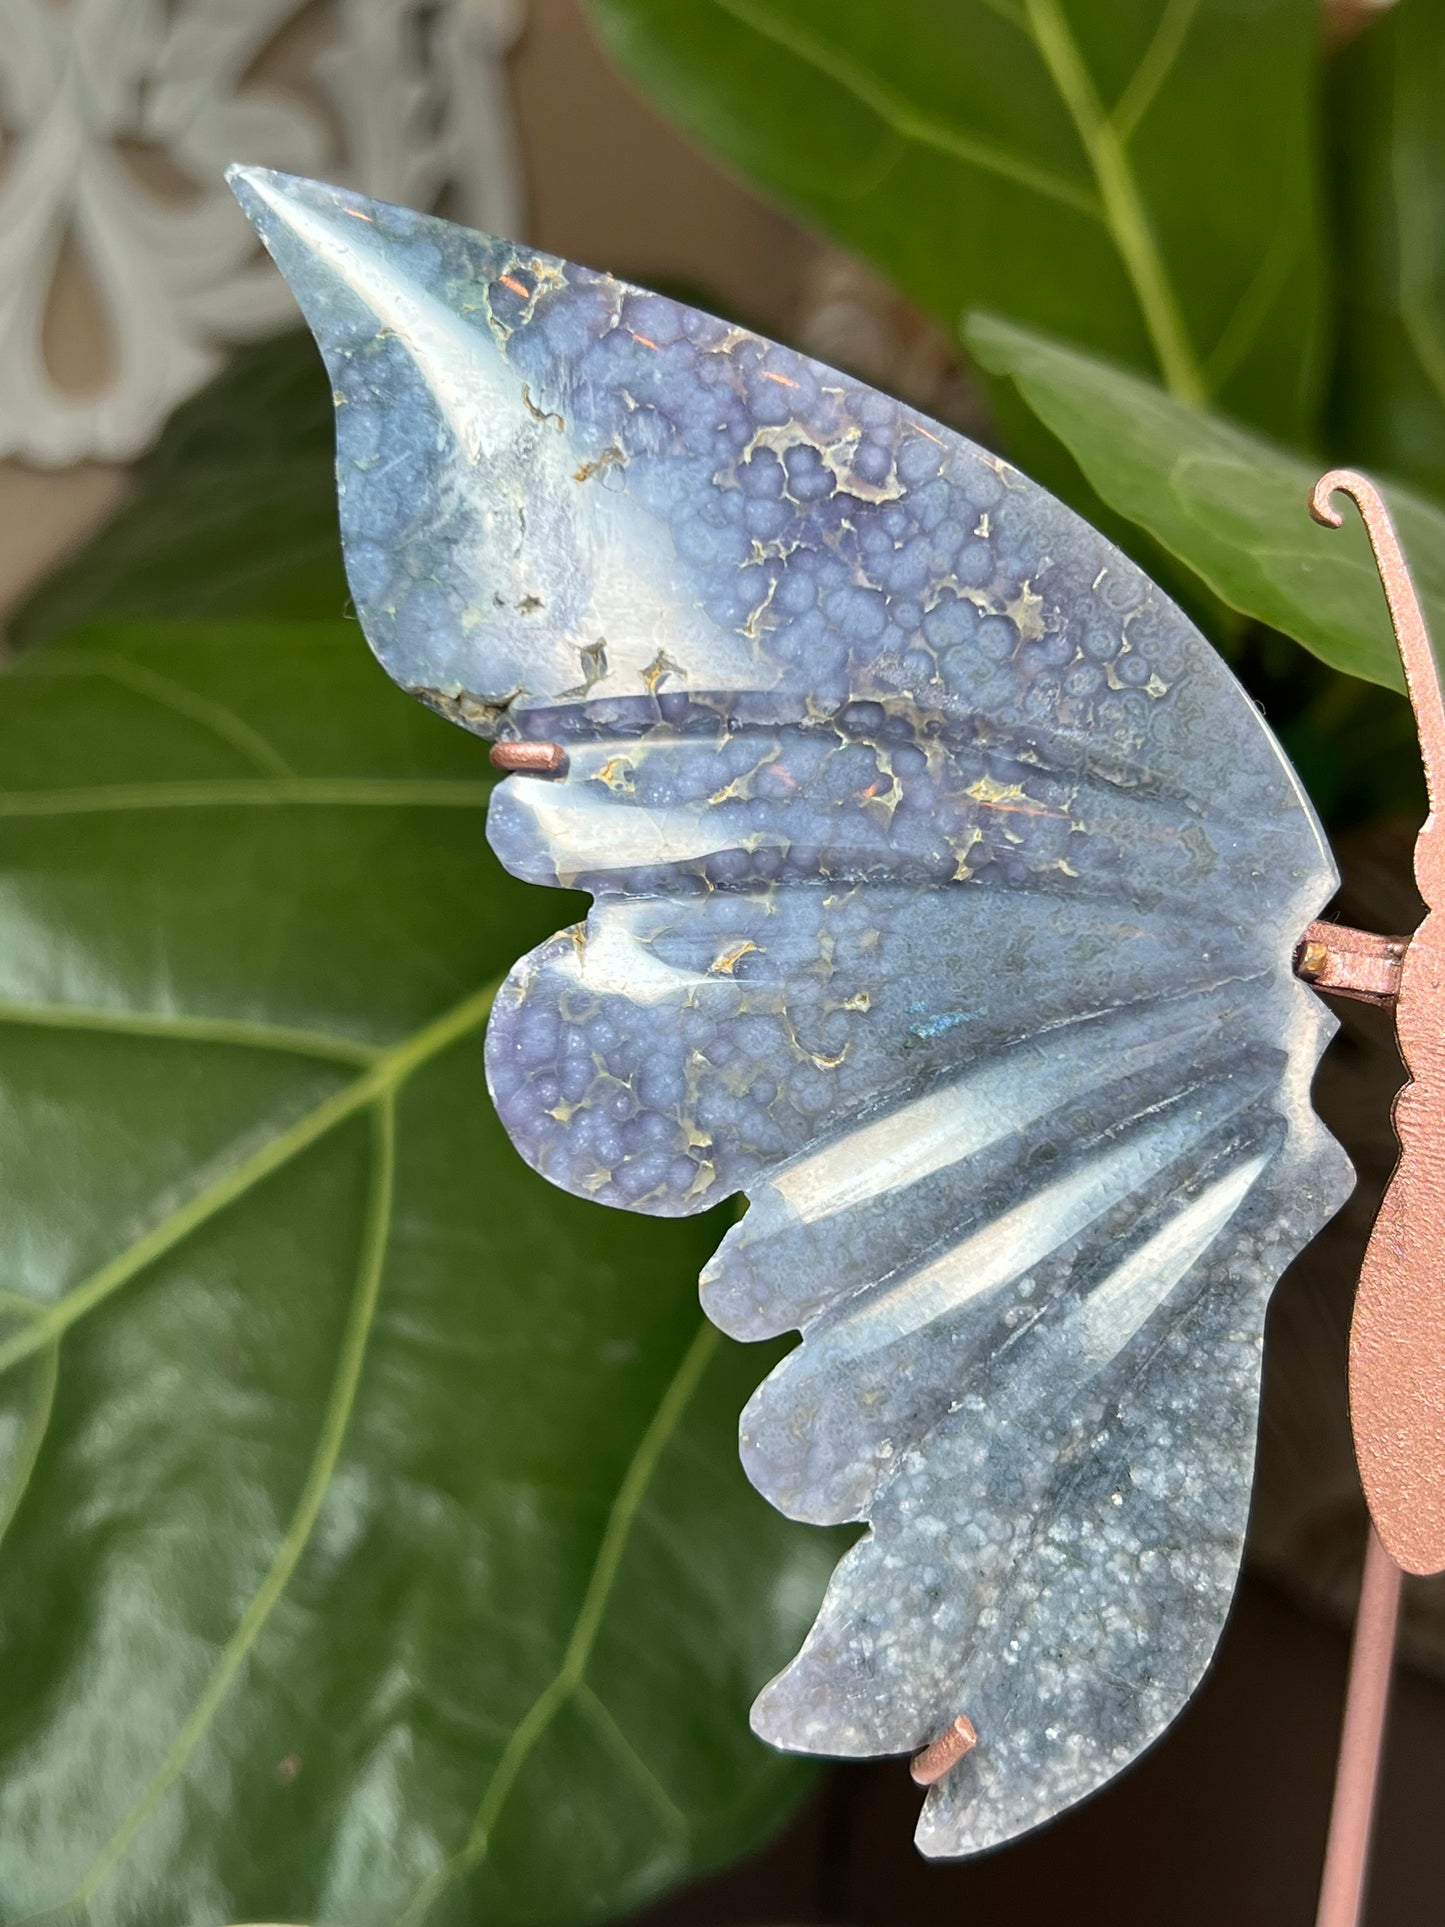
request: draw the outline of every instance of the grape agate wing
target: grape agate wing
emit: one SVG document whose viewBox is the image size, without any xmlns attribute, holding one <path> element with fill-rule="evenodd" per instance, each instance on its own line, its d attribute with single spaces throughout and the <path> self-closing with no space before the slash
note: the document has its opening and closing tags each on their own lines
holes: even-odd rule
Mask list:
<svg viewBox="0 0 1445 1927">
<path fill-rule="evenodd" d="M 870 1526 L 840 1564 L 803 1652 L 756 1702 L 754 1726 L 778 1746 L 855 1756 L 921 1748 L 966 1712 L 979 1743 L 928 1795 L 918 1838 L 928 1853 L 964 1854 L 1017 1834 L 1103 1783 L 1162 1731 L 1210 1660 L 1235 1581 L 1250 1486 L 1264 1305 L 1274 1278 L 1348 1193 L 1348 1164 L 1311 1114 L 1308 1085 L 1332 1021 L 1289 969 L 1293 944 L 1335 883 L 1320 828 L 1261 718 L 1195 628 L 1118 550 L 1006 464 L 889 398 L 739 328 L 543 254 L 317 184 L 239 169 L 235 187 L 316 330 L 336 393 L 341 515 L 354 602 L 375 653 L 403 686 L 481 735 L 563 744 L 562 775 L 514 775 L 495 791 L 488 835 L 509 870 L 594 893 L 590 917 L 519 962 L 497 1002 L 486 1049 L 494 1100 L 523 1157 L 569 1191 L 641 1212 L 691 1213 L 741 1191 L 751 1200 L 702 1281 L 707 1312 L 738 1338 L 804 1334 L 744 1413 L 741 1450 L 752 1481 L 791 1517 Z"/>
</svg>

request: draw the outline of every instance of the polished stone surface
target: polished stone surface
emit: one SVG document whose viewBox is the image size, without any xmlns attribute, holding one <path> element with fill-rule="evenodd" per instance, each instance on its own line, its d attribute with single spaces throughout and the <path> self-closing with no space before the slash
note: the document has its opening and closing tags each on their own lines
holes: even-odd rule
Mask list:
<svg viewBox="0 0 1445 1927">
<path fill-rule="evenodd" d="M 930 1854 L 974 1852 L 1038 1823 L 1124 1767 L 1178 1713 L 1211 1656 L 1235 1583 L 1251 1480 L 1264 1303 L 1275 1277 L 1349 1192 L 1350 1169 L 1309 1108 L 1309 1080 L 1333 1021 L 1289 970 L 1294 940 L 1332 893 L 1334 866 L 1300 787 L 1253 706 L 1191 623 L 1116 548 L 1006 464 L 877 392 L 740 329 L 568 263 L 310 182 L 239 169 L 235 187 L 317 331 L 336 393 L 342 526 L 356 608 L 375 653 L 403 686 L 482 736 L 563 742 L 564 776 L 515 775 L 497 789 L 488 834 L 508 869 L 594 893 L 591 916 L 518 963 L 496 1005 L 486 1055 L 496 1106 L 524 1158 L 566 1189 L 632 1210 L 689 1213 L 741 1191 L 751 1202 L 702 1280 L 708 1314 L 739 1338 L 804 1333 L 743 1414 L 742 1457 L 758 1489 L 798 1519 L 866 1522 L 798 1659 L 758 1698 L 753 1724 L 778 1746 L 850 1755 L 918 1749 L 966 1711 L 980 1743 L 927 1797 L 918 1840 Z"/>
</svg>

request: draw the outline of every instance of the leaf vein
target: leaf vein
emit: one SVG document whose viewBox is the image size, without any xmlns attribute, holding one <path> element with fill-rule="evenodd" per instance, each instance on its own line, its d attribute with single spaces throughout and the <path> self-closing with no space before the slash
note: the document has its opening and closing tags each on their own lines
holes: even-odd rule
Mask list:
<svg viewBox="0 0 1445 1927">
<path fill-rule="evenodd" d="M 79 1033 L 85 1035 L 102 1034 L 245 1047 L 320 1058 L 336 1062 L 365 1066 L 375 1063 L 384 1048 L 330 1033 L 232 1018 L 190 1016 L 184 1013 L 135 1011 L 97 1007 L 0 1001 L 0 1024 Z"/>
<path fill-rule="evenodd" d="M 774 17 L 752 0 L 715 0 L 715 4 L 745 27 L 782 48 L 848 92 L 898 136 L 915 145 L 931 148 L 957 161 L 1008 180 L 1092 218 L 1101 218 L 1101 205 L 1088 188 L 1047 167 L 985 141 L 973 139 L 931 116 L 869 70 L 795 23 Z"/>
<path fill-rule="evenodd" d="M 1168 0 L 1149 43 L 1109 117 L 1120 141 L 1127 145 L 1150 110 L 1175 67 L 1198 10 L 1199 0 Z"/>
<path fill-rule="evenodd" d="M 166 1756 L 62 1908 L 88 1902 L 119 1863 L 164 1796 L 181 1774 L 288 1584 L 310 1540 L 333 1477 L 356 1400 L 382 1283 L 393 1212 L 395 1181 L 395 1090 L 387 1089 L 373 1103 L 372 1183 L 352 1302 L 317 1443 L 292 1519 L 262 1582 L 251 1599 Z"/>
<path fill-rule="evenodd" d="M 58 1381 L 58 1346 L 53 1343 L 42 1349 L 38 1363 L 38 1382 L 36 1395 L 28 1413 L 18 1446 L 15 1467 L 0 1509 L 0 1544 L 5 1539 L 27 1491 L 42 1449 L 51 1418 Z"/>
<path fill-rule="evenodd" d="M 687 1817 L 672 1798 L 658 1775 L 643 1757 L 598 1693 L 584 1678 L 575 1687 L 576 1703 L 584 1710 L 600 1737 L 639 1782 L 666 1823 L 684 1837 L 690 1836 L 691 1830 Z"/>
<path fill-rule="evenodd" d="M 517 1723 L 487 1783 L 465 1844 L 434 1870 L 400 1918 L 397 1927 L 418 1927 L 444 1891 L 485 1859 L 498 1819 L 528 1758 L 559 1711 L 582 1686 L 630 1537 L 660 1460 L 716 1350 L 719 1334 L 705 1320 L 682 1358 L 634 1452 L 612 1504 L 589 1579 L 558 1669 Z"/>
<path fill-rule="evenodd" d="M 75 1323 L 211 1219 L 354 1115 L 401 1087 L 417 1068 L 484 1023 L 501 982 L 500 978 L 465 999 L 421 1029 L 379 1054 L 370 1068 L 311 1109 L 207 1185 L 33 1319 L 25 1329 L 0 1344 L 0 1374 L 62 1336 Z"/>
<path fill-rule="evenodd" d="M 1395 140 L 1391 147 L 1390 165 L 1396 221 L 1399 273 L 1399 304 L 1402 327 L 1422 373 L 1436 400 L 1445 406 L 1445 339 L 1431 305 L 1430 286 L 1435 264 L 1430 221 L 1436 202 L 1418 152 L 1409 152 L 1406 131 L 1412 123 L 1411 83 L 1414 77 L 1406 58 L 1406 35 L 1397 32 L 1393 78 Z"/>
<path fill-rule="evenodd" d="M 1298 251 L 1299 238 L 1288 218 L 1281 225 L 1204 364 L 1205 376 L 1212 390 L 1216 393 L 1227 383 L 1258 336 L 1281 291 Z"/>
<path fill-rule="evenodd" d="M 223 702 L 204 695 L 167 676 L 109 652 L 89 656 L 56 650 L 23 659 L 23 673 L 29 676 L 96 675 L 106 679 L 197 725 L 243 755 L 261 774 L 288 778 L 296 773 L 270 741 Z"/>
<path fill-rule="evenodd" d="M 28 818 L 192 808 L 327 806 L 332 807 L 420 807 L 473 808 L 489 802 L 493 784 L 475 780 L 294 777 L 248 778 L 105 785 L 0 792 L 0 817 Z"/>
</svg>

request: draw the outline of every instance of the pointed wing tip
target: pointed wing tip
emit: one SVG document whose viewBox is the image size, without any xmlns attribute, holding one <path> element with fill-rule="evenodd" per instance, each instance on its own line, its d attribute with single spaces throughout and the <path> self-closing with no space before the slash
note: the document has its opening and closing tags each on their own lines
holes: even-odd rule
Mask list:
<svg viewBox="0 0 1445 1927">
<path fill-rule="evenodd" d="M 278 223 L 304 240 L 304 229 L 313 229 L 318 217 L 331 226 L 340 214 L 365 214 L 376 205 L 364 195 L 335 183 L 248 163 L 231 163 L 223 176 L 248 219 L 263 237 Z"/>
<path fill-rule="evenodd" d="M 319 214 L 329 227 L 328 214 L 333 214 L 345 199 L 357 199 L 334 185 L 252 164 L 233 163 L 225 169 L 225 179 L 241 209 L 269 252 L 276 258 L 288 280 L 293 279 L 277 250 L 277 239 L 286 234 L 289 247 L 299 242 L 309 256 L 316 254 L 316 220 Z"/>
<path fill-rule="evenodd" d="M 389 212 L 386 206 L 353 189 L 335 183 L 251 164 L 231 163 L 224 176 L 240 206 L 295 295 L 324 348 L 326 344 L 323 318 L 313 311 L 313 297 L 341 282 L 366 298 L 367 262 L 374 280 L 378 262 L 384 262 L 386 250 L 361 238 L 375 230 L 378 217 Z M 394 212 L 411 222 L 422 218 L 399 208 Z"/>
<path fill-rule="evenodd" d="M 295 190 L 302 187 L 315 189 L 323 187 L 322 183 L 254 164 L 234 162 L 225 168 L 224 178 L 243 210 L 254 224 L 263 210 L 279 211 L 286 203 L 300 198 Z"/>
<path fill-rule="evenodd" d="M 267 219 L 277 219 L 293 230 L 315 219 L 346 215 L 367 220 L 379 213 L 392 215 L 409 224 L 446 226 L 457 233 L 473 233 L 487 246 L 507 245 L 504 237 L 439 222 L 438 217 L 375 198 L 352 187 L 250 163 L 232 162 L 225 168 L 224 179 L 253 225 L 261 232 Z"/>
</svg>

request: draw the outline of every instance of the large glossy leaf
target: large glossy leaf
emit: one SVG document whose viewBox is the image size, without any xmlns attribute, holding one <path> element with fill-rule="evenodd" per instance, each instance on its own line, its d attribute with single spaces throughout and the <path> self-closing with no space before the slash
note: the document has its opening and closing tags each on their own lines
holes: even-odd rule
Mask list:
<svg viewBox="0 0 1445 1927">
<path fill-rule="evenodd" d="M 1314 524 L 1306 504 L 1322 466 L 1213 414 L 1187 407 L 1133 374 L 994 318 L 976 316 L 967 329 L 972 349 L 993 372 L 1010 377 L 1039 418 L 1063 442 L 1101 497 L 1191 569 L 1226 606 L 1291 635 L 1328 665 L 1387 688 L 1403 689 L 1403 679 L 1374 564 L 1361 525 L 1351 512 L 1338 532 Z M 1400 485 L 1385 488 L 1436 637 L 1445 643 L 1445 509 Z"/>
<path fill-rule="evenodd" d="M 605 44 L 654 100 L 766 189 L 875 262 L 952 329 L 965 309 L 983 306 L 1158 373 L 1185 400 L 1220 399 L 1231 411 L 1285 433 L 1310 424 L 1320 363 L 1322 312 L 1314 132 L 1319 0 L 936 0 L 605 0 L 591 0 L 592 17 Z"/>
<path fill-rule="evenodd" d="M 806 1629 L 835 1547 L 777 1518 L 745 1485 L 736 1460 L 736 1411 L 766 1361 L 704 1328 L 693 1282 L 716 1222 L 646 1223 L 560 1196 L 522 1167 L 493 1119 L 479 1044 L 493 989 L 513 957 L 577 904 L 506 880 L 483 844 L 483 746 L 396 695 L 348 623 L 115 627 L 30 652 L 0 685 L 0 1165 L 4 1186 L 0 1386 L 0 1915 L 185 1927 L 234 1918 L 368 1924 L 563 1922 L 600 1916 L 741 1849 L 778 1820 L 803 1781 L 748 1734 L 748 1700 Z"/>
<path fill-rule="evenodd" d="M 221 375 L 172 416 L 156 448 L 137 470 L 135 498 L 88 544 L 44 583 L 7 625 L 13 641 L 24 646 L 93 619 L 340 615 L 348 603 L 336 527 L 333 408 L 328 382 L 310 334 L 297 331 L 242 350 Z"/>
</svg>

